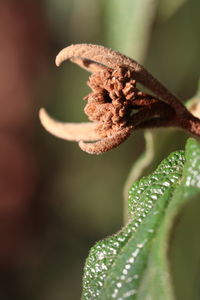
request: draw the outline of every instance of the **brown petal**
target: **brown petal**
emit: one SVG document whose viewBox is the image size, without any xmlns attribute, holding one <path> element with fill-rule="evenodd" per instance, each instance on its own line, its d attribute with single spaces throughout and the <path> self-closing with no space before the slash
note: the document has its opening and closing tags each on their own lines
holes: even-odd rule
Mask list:
<svg viewBox="0 0 200 300">
<path fill-rule="evenodd" d="M 99 140 L 100 136 L 95 132 L 96 123 L 89 122 L 83 123 L 66 123 L 55 120 L 48 115 L 44 108 L 41 108 L 39 113 L 39 117 L 42 124 L 45 129 L 49 132 L 55 136 L 66 140 L 75 141 L 81 141 L 79 140 L 90 141 Z"/>
<path fill-rule="evenodd" d="M 79 145 L 82 150 L 90 154 L 101 154 L 110 150 L 116 147 L 126 140 L 130 134 L 132 130 L 132 127 L 127 127 L 122 130 L 114 135 L 93 143 L 86 143 L 82 141 L 79 142 Z"/>
<path fill-rule="evenodd" d="M 137 63 L 137 62 L 118 52 L 104 47 L 104 46 L 89 44 L 76 44 L 67 47 L 60 51 L 56 58 L 56 65 L 59 66 L 61 65 L 63 61 L 77 57 L 98 63 L 99 64 L 104 65 L 113 69 L 119 66 L 125 66 L 132 68 L 137 71 L 142 67 Z"/>
</svg>

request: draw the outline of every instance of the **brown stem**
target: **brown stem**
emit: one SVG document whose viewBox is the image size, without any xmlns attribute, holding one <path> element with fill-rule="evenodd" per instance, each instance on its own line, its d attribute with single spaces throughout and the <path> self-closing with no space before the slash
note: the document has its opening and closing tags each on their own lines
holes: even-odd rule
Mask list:
<svg viewBox="0 0 200 300">
<path fill-rule="evenodd" d="M 153 104 L 140 110 L 131 117 L 129 125 L 130 123 L 134 128 L 134 129 L 139 127 L 145 122 L 149 122 L 154 121 L 155 118 L 159 120 L 165 119 L 170 121 L 171 122 L 175 123 L 178 119 L 176 115 L 169 105 L 164 104 L 166 103 L 160 102 L 156 102 L 158 103 L 153 103 Z M 157 123 L 158 127 L 160 127 L 159 124 L 160 123 Z"/>
<path fill-rule="evenodd" d="M 180 127 L 181 127 L 191 133 L 197 136 L 200 136 L 200 120 L 192 115 L 192 114 L 189 113 L 189 117 L 180 119 L 179 121 Z"/>
<path fill-rule="evenodd" d="M 147 120 L 141 123 L 135 127 L 134 128 L 135 130 L 144 129 L 154 128 L 169 127 L 180 127 L 176 121 L 176 119 L 169 119 L 157 118 L 153 118 L 155 119 Z"/>
<path fill-rule="evenodd" d="M 180 118 L 175 115 L 175 114 L 170 117 L 166 115 L 162 114 L 158 117 L 152 119 L 146 120 L 143 121 L 135 126 L 134 125 L 134 130 L 141 129 L 151 128 L 168 127 L 177 127 L 185 130 L 197 136 L 200 136 L 200 120 L 189 113 L 189 117 L 184 118 Z M 151 115 L 150 113 L 149 116 Z"/>
</svg>

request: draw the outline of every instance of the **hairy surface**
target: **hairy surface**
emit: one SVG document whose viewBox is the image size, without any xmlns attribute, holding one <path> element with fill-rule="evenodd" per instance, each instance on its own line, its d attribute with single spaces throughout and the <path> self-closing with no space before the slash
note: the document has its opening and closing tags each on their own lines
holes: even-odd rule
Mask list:
<svg viewBox="0 0 200 300">
<path fill-rule="evenodd" d="M 64 123 L 54 120 L 42 108 L 40 112 L 40 120 L 45 129 L 56 136 L 67 140 L 78 141 L 81 149 L 91 154 L 100 154 L 116 147 L 124 141 L 130 135 L 133 130 L 153 127 L 174 126 L 182 128 L 196 135 L 200 135 L 200 120 L 192 115 L 185 107 L 176 96 L 175 96 L 162 84 L 155 78 L 142 66 L 130 58 L 120 53 L 102 46 L 89 44 L 76 44 L 63 49 L 56 58 L 56 65 L 58 66 L 64 61 L 68 59 L 82 67 L 93 74 L 89 78 L 88 85 L 92 91 L 89 95 L 84 98 L 86 105 L 84 111 L 91 122 L 78 124 L 74 123 Z M 137 83 L 141 84 L 145 87 L 152 91 L 155 96 L 145 93 L 138 89 Z"/>
</svg>

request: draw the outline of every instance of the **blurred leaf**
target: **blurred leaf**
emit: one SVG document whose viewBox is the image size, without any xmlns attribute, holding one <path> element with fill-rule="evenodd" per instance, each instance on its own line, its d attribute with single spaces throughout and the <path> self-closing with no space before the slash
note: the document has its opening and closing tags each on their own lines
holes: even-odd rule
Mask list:
<svg viewBox="0 0 200 300">
<path fill-rule="evenodd" d="M 173 227 L 175 223 L 175 217 L 189 198 L 200 192 L 200 145 L 193 139 L 189 139 L 186 146 L 185 156 L 183 151 L 173 153 L 160 164 L 153 174 L 140 180 L 133 185 L 129 192 L 129 204 L 130 222 L 118 233 L 104 240 L 97 243 L 91 250 L 86 263 L 83 284 L 83 299 L 110 299 L 114 298 L 119 299 L 174 299 L 168 266 L 167 255 L 170 231 Z"/>
<path fill-rule="evenodd" d="M 200 220 L 199 216 L 200 212 L 200 199 L 199 193 L 191 198 L 179 213 L 176 222 L 173 226 L 172 231 L 170 235 L 170 245 L 168 258 L 169 258 L 173 284 L 176 297 L 176 300 L 186 300 L 190 299 L 195 300 L 200 300 L 200 284 L 199 286 L 200 278 L 200 237 L 199 232 L 200 224 Z"/>
<path fill-rule="evenodd" d="M 189 0 L 161 0 L 160 3 L 159 7 L 158 12 L 159 15 L 162 20 L 165 20 L 171 17 L 181 8 L 183 4 L 184 4 Z"/>
<path fill-rule="evenodd" d="M 121 52 L 132 57 L 140 62 L 144 59 L 146 52 L 147 48 L 153 21 L 157 6 L 158 0 L 153 0 L 149 1 L 145 0 L 127 0 L 123 1 L 119 0 L 112 0 L 108 1 L 105 1 L 106 15 L 107 13 L 106 24 L 106 34 L 108 42 L 107 44 L 112 47 Z"/>
</svg>

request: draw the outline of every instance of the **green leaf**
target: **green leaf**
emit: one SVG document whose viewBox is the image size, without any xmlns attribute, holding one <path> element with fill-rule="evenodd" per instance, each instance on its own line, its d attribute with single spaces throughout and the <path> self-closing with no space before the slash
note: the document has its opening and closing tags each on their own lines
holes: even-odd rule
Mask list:
<svg viewBox="0 0 200 300">
<path fill-rule="evenodd" d="M 148 297 L 149 293 L 153 299 L 174 299 L 172 288 L 169 276 L 167 256 L 167 252 L 169 248 L 169 243 L 170 233 L 173 229 L 177 215 L 182 209 L 184 204 L 189 200 L 200 193 L 200 145 L 193 139 L 189 139 L 186 145 L 185 156 L 186 161 L 184 166 L 181 180 L 174 192 L 173 196 L 166 210 L 166 212 L 161 225 L 158 231 L 152 248 L 149 255 L 148 263 L 139 292 L 140 297 L 137 299 L 149 299 Z"/>
<path fill-rule="evenodd" d="M 154 173 L 133 184 L 129 192 L 129 207 L 130 221 L 120 232 L 108 238 L 97 243 L 91 250 L 85 266 L 83 285 L 83 299 L 149 299 L 158 299 L 169 300 L 174 299 L 174 292 L 171 283 L 167 255 L 170 232 L 173 228 L 175 217 L 182 208 L 183 204 L 200 191 L 200 145 L 193 139 L 189 139 L 187 144 L 185 153 L 181 151 L 173 153 L 161 163 Z"/>
</svg>

